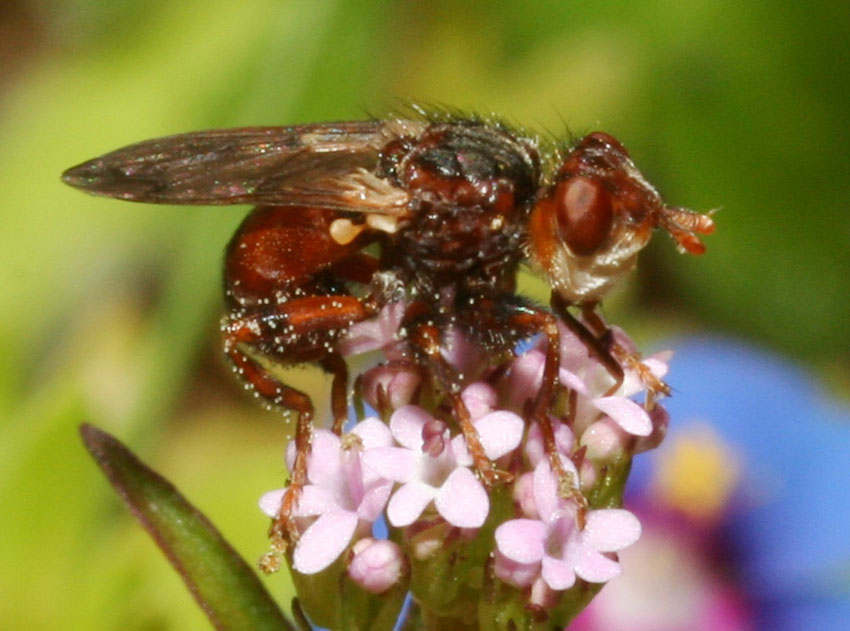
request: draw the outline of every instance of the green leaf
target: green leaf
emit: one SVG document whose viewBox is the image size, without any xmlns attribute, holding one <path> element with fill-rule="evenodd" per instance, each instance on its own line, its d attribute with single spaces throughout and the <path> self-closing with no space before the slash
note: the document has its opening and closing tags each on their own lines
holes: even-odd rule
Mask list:
<svg viewBox="0 0 850 631">
<path fill-rule="evenodd" d="M 203 609 L 216 629 L 287 630 L 294 630 L 251 568 L 233 549 L 204 515 L 184 498 L 171 483 L 145 465 L 114 437 L 90 425 L 85 424 L 79 429 L 85 445 L 132 513 L 153 538 L 182 577 L 193 596 Z"/>
</svg>

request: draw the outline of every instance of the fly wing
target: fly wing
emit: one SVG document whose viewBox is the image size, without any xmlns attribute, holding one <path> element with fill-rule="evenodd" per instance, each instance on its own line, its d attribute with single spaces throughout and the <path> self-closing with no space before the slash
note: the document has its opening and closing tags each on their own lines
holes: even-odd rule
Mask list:
<svg viewBox="0 0 850 631">
<path fill-rule="evenodd" d="M 407 193 L 375 175 L 381 147 L 400 134 L 416 133 L 422 125 L 416 121 L 368 121 L 314 124 L 285 127 L 255 127 L 195 132 L 145 141 L 122 148 L 69 169 L 62 176 L 65 183 L 96 195 L 149 203 L 207 205 L 237 204 L 274 205 L 299 205 L 375 213 L 402 214 L 407 202 Z"/>
</svg>

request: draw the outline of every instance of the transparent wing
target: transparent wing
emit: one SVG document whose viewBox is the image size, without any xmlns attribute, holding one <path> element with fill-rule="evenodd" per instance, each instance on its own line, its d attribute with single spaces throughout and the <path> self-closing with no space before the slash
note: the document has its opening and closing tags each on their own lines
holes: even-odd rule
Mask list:
<svg viewBox="0 0 850 631">
<path fill-rule="evenodd" d="M 300 205 L 369 212 L 401 213 L 407 200 L 407 193 L 374 175 L 380 150 L 392 138 L 415 129 L 421 124 L 415 122 L 373 120 L 358 122 L 327 123 L 284 127 L 256 127 L 194 132 L 145 141 L 122 148 L 69 169 L 62 176 L 64 182 L 92 194 L 140 202 L 174 204 L 211 205 L 248 203 L 259 205 Z"/>
</svg>

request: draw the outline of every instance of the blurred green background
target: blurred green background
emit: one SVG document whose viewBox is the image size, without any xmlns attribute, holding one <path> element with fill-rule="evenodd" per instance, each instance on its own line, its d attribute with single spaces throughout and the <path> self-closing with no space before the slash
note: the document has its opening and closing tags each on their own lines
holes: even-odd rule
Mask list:
<svg viewBox="0 0 850 631">
<path fill-rule="evenodd" d="M 6 629 L 206 629 L 206 621 L 167 564 L 121 506 L 78 442 L 76 426 L 85 419 L 115 434 L 179 486 L 250 560 L 264 553 L 266 520 L 255 507 L 258 495 L 281 484 L 285 473 L 281 455 L 288 427 L 244 397 L 219 353 L 220 253 L 246 210 L 241 208 L 174 208 L 127 204 L 85 196 L 59 183 L 62 169 L 130 142 L 195 129 L 363 118 L 409 99 L 497 113 L 535 129 L 582 133 L 601 128 L 618 136 L 668 202 L 703 210 L 722 207 L 705 257 L 679 257 L 668 238 L 655 240 L 637 272 L 605 308 L 610 319 L 625 326 L 645 345 L 670 333 L 713 330 L 769 346 L 806 364 L 843 397 L 848 391 L 850 232 L 848 158 L 850 122 L 850 3 L 824 0 L 793 4 L 779 1 L 665 0 L 639 2 L 491 1 L 257 1 L 5 0 L 0 8 L 0 351 L 0 533 L 4 542 L 0 572 L 0 627 Z M 311 390 L 325 387 L 315 372 L 301 371 L 294 377 Z M 288 601 L 290 590 L 282 576 L 267 581 L 275 596 Z"/>
</svg>

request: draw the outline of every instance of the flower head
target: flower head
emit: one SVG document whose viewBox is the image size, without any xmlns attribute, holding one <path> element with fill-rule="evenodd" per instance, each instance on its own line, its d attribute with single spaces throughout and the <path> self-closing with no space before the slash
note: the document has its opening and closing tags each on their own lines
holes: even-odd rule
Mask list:
<svg viewBox="0 0 850 631">
<path fill-rule="evenodd" d="M 308 480 L 293 515 L 302 531 L 293 552 L 292 567 L 302 574 L 320 573 L 348 550 L 342 561 L 348 577 L 372 594 L 385 594 L 404 576 L 422 607 L 476 609 L 477 603 L 464 601 L 480 591 L 484 568 L 492 567 L 500 585 L 522 603 L 551 613 L 580 579 L 599 586 L 622 572 L 616 553 L 636 542 L 642 527 L 632 512 L 610 507 L 618 502 L 633 454 L 659 444 L 667 428 L 668 416 L 653 394 L 640 401 L 646 375 L 658 381 L 667 372 L 666 354 L 652 356 L 641 366 L 636 359 L 625 365 L 622 383 L 565 327 L 560 327 L 560 365 L 556 389 L 542 419 L 536 410 L 548 354 L 543 341 L 496 366 L 486 366 L 487 355 L 474 347 L 458 328 L 450 328 L 441 356 L 458 373 L 463 389 L 451 391 L 428 375 L 397 331 L 405 309 L 390 305 L 373 320 L 353 325 L 343 345 L 346 353 L 382 350 L 387 362 L 365 372 L 360 381 L 361 395 L 389 421 L 369 417 L 342 439 L 325 430 L 316 430 L 308 463 Z M 384 514 L 393 542 L 373 540 L 369 529 Z M 283 491 L 266 494 L 261 503 L 267 514 L 276 515 Z M 625 334 L 615 329 L 613 339 L 623 353 L 636 352 Z M 453 583 L 444 587 L 451 600 L 443 602 L 437 577 L 451 576 Z M 500 473 L 483 484 L 482 460 Z M 582 585 L 577 607 L 595 591 Z M 473 431 L 476 439 L 472 447 L 467 442 Z"/>
</svg>

